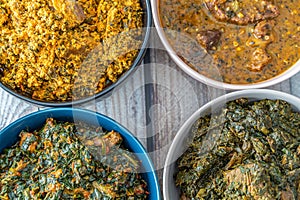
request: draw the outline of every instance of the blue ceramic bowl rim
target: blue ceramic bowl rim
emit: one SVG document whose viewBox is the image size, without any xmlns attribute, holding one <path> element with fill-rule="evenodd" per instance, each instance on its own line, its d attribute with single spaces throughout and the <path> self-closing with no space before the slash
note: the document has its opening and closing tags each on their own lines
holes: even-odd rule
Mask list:
<svg viewBox="0 0 300 200">
<path fill-rule="evenodd" d="M 99 92 L 94 95 L 77 100 L 73 100 L 64 102 L 58 102 L 52 101 L 54 102 L 48 101 L 50 102 L 30 98 L 30 97 L 21 94 L 16 91 L 13 90 L 2 83 L 0 81 L 0 87 L 10 94 L 11 94 L 18 98 L 33 104 L 42 106 L 51 107 L 63 107 L 81 104 L 88 102 L 95 99 L 99 99 L 106 96 L 107 95 L 114 89 L 118 86 L 137 69 L 138 66 L 142 61 L 146 53 L 150 36 L 152 23 L 152 14 L 150 0 L 144 0 L 145 4 L 145 9 L 144 9 L 146 16 L 145 15 L 146 21 L 146 23 L 143 28 L 145 31 L 144 37 L 143 38 L 143 42 L 137 56 L 129 70 L 126 71 L 122 76 L 118 78 L 118 81 L 108 86 L 100 92 Z"/>
<path fill-rule="evenodd" d="M 127 144 L 128 147 L 132 152 L 137 153 L 138 158 L 142 161 L 142 165 L 145 169 L 146 173 L 143 173 L 147 180 L 148 188 L 150 194 L 148 198 L 150 200 L 160 200 L 160 189 L 156 173 L 153 166 L 154 166 L 146 151 L 142 145 L 135 136 L 134 136 L 124 127 L 120 124 L 114 120 L 100 113 L 84 109 L 74 108 L 64 107 L 66 108 L 51 108 L 37 111 L 22 117 L 13 122 L 1 130 L 0 131 L 0 152 L 5 148 L 10 146 L 16 142 L 19 138 L 19 132 L 24 129 L 29 128 L 29 130 L 34 130 L 39 128 L 44 124 L 40 122 L 33 127 L 25 126 L 24 122 L 34 124 L 36 120 L 45 121 L 46 118 L 51 117 L 60 121 L 71 121 L 78 116 L 78 120 L 88 123 L 96 125 L 97 124 L 101 126 L 107 130 L 115 130 L 120 133 Z M 7 136 L 11 138 L 11 141 L 5 140 Z M 12 131 L 16 132 L 12 136 L 8 135 L 13 132 Z"/>
</svg>

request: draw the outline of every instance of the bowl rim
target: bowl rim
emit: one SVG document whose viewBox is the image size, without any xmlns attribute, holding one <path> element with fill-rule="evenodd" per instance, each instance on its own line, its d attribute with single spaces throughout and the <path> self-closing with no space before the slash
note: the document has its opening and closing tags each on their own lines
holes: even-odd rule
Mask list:
<svg viewBox="0 0 300 200">
<path fill-rule="evenodd" d="M 284 100 L 300 111 L 300 97 L 295 96 L 291 94 L 285 92 L 269 89 L 250 89 L 248 90 L 243 90 L 231 92 L 221 96 L 208 102 L 195 111 L 183 124 L 179 129 L 176 134 L 171 144 L 166 157 L 164 166 L 163 175 L 163 187 L 162 185 L 163 195 L 164 199 L 169 199 L 169 187 L 170 183 L 166 181 L 170 178 L 170 168 L 174 163 L 174 159 L 173 154 L 178 148 L 182 147 L 181 143 L 181 139 L 185 138 L 186 134 L 186 130 L 190 128 L 198 118 L 208 113 L 206 112 L 215 105 L 219 105 L 238 98 L 244 97 L 258 100 L 271 98 L 272 99 L 279 99 Z"/>
<path fill-rule="evenodd" d="M 103 114 L 89 110 L 80 108 L 62 107 L 64 108 L 49 108 L 41 110 L 36 111 L 17 119 L 2 129 L 0 131 L 0 136 L 11 131 L 16 127 L 19 129 L 23 129 L 22 122 L 30 120 L 34 120 L 35 118 L 43 116 L 43 120 L 45 118 L 53 117 L 55 119 L 56 117 L 60 118 L 64 117 L 68 118 L 64 121 L 70 121 L 68 117 L 72 116 L 72 119 L 76 118 L 76 116 L 80 116 L 77 118 L 85 118 L 84 122 L 88 123 L 91 122 L 91 125 L 97 121 L 100 126 L 103 126 L 100 124 L 110 124 L 107 126 L 112 126 L 122 135 L 122 137 L 126 139 L 127 143 L 133 143 L 127 146 L 133 146 L 134 148 L 139 151 L 135 153 L 141 154 L 142 160 L 142 165 L 146 170 L 146 172 L 141 172 L 149 178 L 149 182 L 147 182 L 149 188 L 149 192 L 152 192 L 151 200 L 160 200 L 160 187 L 158 182 L 158 178 L 155 170 L 154 165 L 147 152 L 141 143 L 129 130 L 119 123 L 113 119 Z M 95 116 L 97 118 L 91 118 Z M 40 126 L 40 122 L 39 124 L 36 126 Z"/>
<path fill-rule="evenodd" d="M 42 100 L 34 99 L 28 96 L 26 96 L 12 89 L 11 89 L 0 81 L 0 88 L 1 88 L 10 94 L 20 99 L 32 104 L 40 106 L 51 107 L 66 107 L 86 103 L 96 99 L 101 99 L 107 96 L 115 89 L 119 86 L 132 74 L 136 71 L 138 67 L 141 63 L 145 55 L 148 48 L 149 41 L 152 23 L 153 23 L 151 8 L 150 0 L 144 0 L 145 4 L 145 9 L 143 13 L 147 15 L 145 16 L 146 22 L 143 27 L 144 32 L 143 42 L 137 56 L 129 69 L 125 73 L 120 76 L 116 82 L 108 86 L 101 91 L 91 96 L 85 97 L 77 100 L 63 101 L 56 102 L 54 101 L 46 101 Z"/>
<path fill-rule="evenodd" d="M 233 90 L 256 89 L 268 87 L 277 84 L 286 80 L 290 78 L 299 72 L 300 72 L 300 57 L 297 62 L 290 66 L 288 69 L 274 77 L 260 82 L 248 84 L 232 84 L 215 80 L 207 77 L 199 73 L 186 64 L 182 59 L 178 57 L 176 52 L 168 41 L 168 40 L 165 34 L 165 28 L 163 28 L 161 23 L 159 11 L 159 3 L 158 5 L 159 0 L 151 0 L 153 20 L 155 26 L 160 39 L 163 45 L 170 56 L 175 63 L 186 73 L 191 77 L 196 80 L 210 86 L 220 89 Z"/>
</svg>

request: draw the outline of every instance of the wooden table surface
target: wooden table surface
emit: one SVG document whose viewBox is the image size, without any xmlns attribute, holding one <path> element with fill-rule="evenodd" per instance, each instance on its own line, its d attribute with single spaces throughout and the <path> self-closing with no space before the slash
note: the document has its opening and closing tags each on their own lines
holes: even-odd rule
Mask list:
<svg viewBox="0 0 300 200">
<path fill-rule="evenodd" d="M 76 106 L 99 112 L 108 116 L 120 123 L 132 132 L 142 143 L 149 153 L 153 161 L 159 177 L 160 183 L 162 183 L 162 172 L 167 152 L 171 143 L 179 128 L 191 114 L 204 104 L 217 97 L 229 92 L 224 90 L 212 88 L 191 78 L 182 71 L 171 59 L 163 47 L 155 31 L 152 31 L 149 48 L 143 62 L 131 77 L 126 80 L 121 86 L 113 91 L 111 96 L 101 101 L 93 101 L 82 105 Z M 9 94 L 0 88 L 0 130 L 10 123 L 23 116 L 43 108 L 23 101 Z M 278 90 L 293 94 L 300 97 L 300 73 L 287 80 L 268 89 Z"/>
</svg>

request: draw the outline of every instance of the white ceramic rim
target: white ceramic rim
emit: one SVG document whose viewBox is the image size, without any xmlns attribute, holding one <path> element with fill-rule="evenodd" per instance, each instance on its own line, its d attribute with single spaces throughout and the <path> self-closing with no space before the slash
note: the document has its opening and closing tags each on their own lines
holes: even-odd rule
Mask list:
<svg viewBox="0 0 300 200">
<path fill-rule="evenodd" d="M 244 90 L 232 92 L 219 97 L 207 103 L 201 107 L 191 115 L 181 127 L 178 131 L 172 142 L 167 154 L 164 167 L 163 176 L 163 196 L 165 200 L 170 200 L 169 193 L 169 184 L 167 181 L 169 177 L 170 167 L 174 162 L 173 153 L 179 146 L 180 139 L 182 139 L 186 133 L 186 130 L 190 128 L 195 121 L 201 116 L 206 113 L 207 110 L 211 108 L 215 105 L 217 105 L 236 99 L 243 97 L 247 98 L 258 99 L 256 100 L 263 99 L 279 99 L 287 101 L 290 104 L 296 109 L 300 111 L 300 98 L 284 92 L 274 90 L 266 89 L 250 89 L 248 90 Z"/>
<path fill-rule="evenodd" d="M 161 41 L 172 59 L 183 71 L 196 80 L 213 87 L 221 89 L 235 90 L 252 89 L 268 87 L 277 84 L 286 80 L 290 78 L 294 75 L 300 72 L 300 59 L 293 65 L 288 69 L 282 73 L 270 79 L 261 82 L 250 84 L 231 84 L 218 81 L 207 77 L 197 72 L 187 65 L 183 60 L 178 57 L 176 53 L 173 49 L 168 41 L 161 24 L 159 17 L 159 6 L 158 4 L 159 0 L 151 0 L 152 13 L 153 17 L 153 21 Z"/>
</svg>

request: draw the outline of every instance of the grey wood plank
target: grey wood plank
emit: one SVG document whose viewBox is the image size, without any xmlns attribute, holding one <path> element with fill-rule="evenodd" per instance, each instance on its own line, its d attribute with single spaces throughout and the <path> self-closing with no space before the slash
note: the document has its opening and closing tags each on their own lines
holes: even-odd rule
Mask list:
<svg viewBox="0 0 300 200">
<path fill-rule="evenodd" d="M 296 96 L 299 97 L 300 97 L 300 72 L 299 72 L 290 79 L 291 83 L 291 93 Z"/>
<path fill-rule="evenodd" d="M 289 93 L 291 93 L 291 80 L 289 79 L 287 80 L 286 80 L 282 82 L 272 86 L 271 86 L 266 89 L 270 89 L 284 92 Z"/>
<path fill-rule="evenodd" d="M 181 126 L 190 116 L 193 113 L 201 106 L 210 100 L 215 98 L 225 93 L 225 91 L 220 90 L 209 87 L 191 78 L 187 75 L 171 60 L 166 51 L 156 49 L 151 51 L 151 66 L 153 86 L 153 93 L 152 104 L 149 111 L 151 118 L 151 122 L 153 134 L 154 146 L 153 150 L 150 154 L 155 164 L 161 184 L 162 182 L 162 172 L 165 162 L 167 153 L 173 139 Z"/>
<path fill-rule="evenodd" d="M 16 120 L 21 117 L 38 110 L 38 107 L 34 105 L 30 104 L 11 95 L 2 89 L 0 87 L 0 130 L 5 127 L 12 122 Z"/>
</svg>

